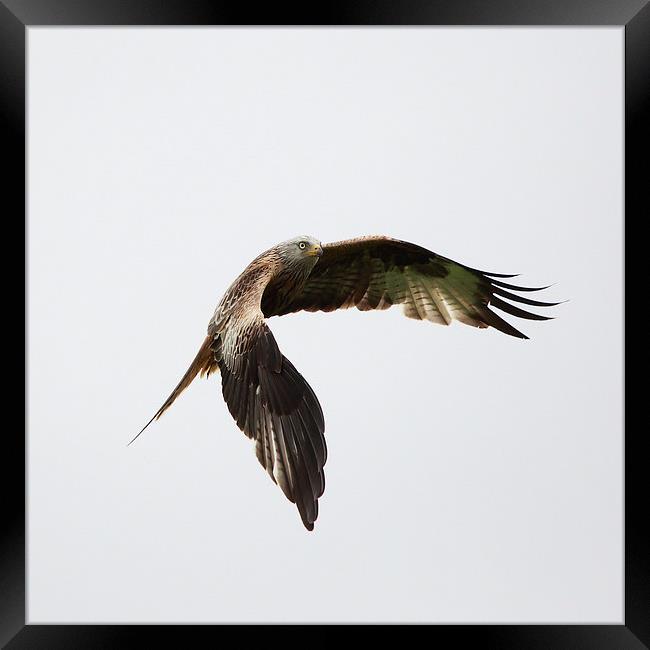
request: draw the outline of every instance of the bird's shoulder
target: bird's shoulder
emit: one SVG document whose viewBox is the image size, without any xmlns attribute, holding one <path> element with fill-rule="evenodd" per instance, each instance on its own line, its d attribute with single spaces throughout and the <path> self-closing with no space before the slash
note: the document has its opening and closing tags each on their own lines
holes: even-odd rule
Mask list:
<svg viewBox="0 0 650 650">
<path fill-rule="evenodd" d="M 216 334 L 235 323 L 254 320 L 262 316 L 259 307 L 262 294 L 269 283 L 277 274 L 281 267 L 281 261 L 276 253 L 272 249 L 257 256 L 235 279 L 224 293 L 209 324 L 208 333 Z"/>
</svg>

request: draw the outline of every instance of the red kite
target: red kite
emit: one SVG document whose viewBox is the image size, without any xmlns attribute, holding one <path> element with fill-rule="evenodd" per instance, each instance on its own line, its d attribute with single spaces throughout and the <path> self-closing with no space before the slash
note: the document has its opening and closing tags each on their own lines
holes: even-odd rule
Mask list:
<svg viewBox="0 0 650 650">
<path fill-rule="evenodd" d="M 417 245 L 381 236 L 365 237 L 323 245 L 313 237 L 301 236 L 276 245 L 253 260 L 226 291 L 209 323 L 207 335 L 196 357 L 174 391 L 138 435 L 155 419 L 159 418 L 198 374 L 221 372 L 223 397 L 239 428 L 254 441 L 257 458 L 290 501 L 296 504 L 304 526 L 312 531 L 318 514 L 318 500 L 324 490 L 324 467 L 327 457 L 323 414 L 316 395 L 293 365 L 281 352 L 266 322 L 268 318 L 299 311 L 330 311 L 355 307 L 361 311 L 386 309 L 399 303 L 407 317 L 447 325 L 454 320 L 479 328 L 493 327 L 513 337 L 528 338 L 489 308 L 495 308 L 519 318 L 541 320 L 548 318 L 524 310 L 503 299 L 541 308 L 560 304 L 536 301 L 512 292 L 532 292 L 548 287 L 530 288 L 507 284 L 500 279 L 514 276 L 478 271 L 439 255 Z"/>
</svg>

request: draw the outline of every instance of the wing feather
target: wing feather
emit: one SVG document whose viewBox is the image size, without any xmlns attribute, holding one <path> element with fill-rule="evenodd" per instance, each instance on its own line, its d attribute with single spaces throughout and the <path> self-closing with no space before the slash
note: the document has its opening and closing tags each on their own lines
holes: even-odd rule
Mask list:
<svg viewBox="0 0 650 650">
<path fill-rule="evenodd" d="M 297 506 L 303 523 L 308 530 L 312 530 L 318 514 L 318 499 L 324 491 L 324 466 L 327 454 L 324 433 L 324 420 L 322 410 L 312 389 L 287 358 L 282 355 L 269 328 L 260 315 L 250 323 L 240 323 L 224 334 L 230 345 L 218 347 L 217 361 L 222 375 L 222 393 L 230 412 L 240 429 L 255 442 L 255 451 L 257 458 L 274 482 L 278 484 L 287 498 Z"/>
<path fill-rule="evenodd" d="M 386 309 L 395 304 L 403 305 L 404 315 L 410 318 L 448 325 L 454 320 L 479 328 L 493 327 L 506 334 L 520 338 L 528 338 L 488 307 L 493 307 L 512 316 L 529 320 L 548 320 L 549 317 L 538 315 L 510 304 L 501 298 L 536 307 L 548 307 L 560 304 L 533 300 L 511 293 L 537 291 L 548 287 L 528 288 L 510 284 L 495 278 L 511 278 L 515 275 L 479 271 L 439 255 L 415 244 L 381 236 L 373 236 L 337 242 L 323 246 L 323 254 L 300 291 L 282 300 L 276 300 L 267 295 L 262 297 L 262 311 L 266 317 L 285 314 L 302 310 L 326 312 L 354 307 L 362 311 Z"/>
</svg>

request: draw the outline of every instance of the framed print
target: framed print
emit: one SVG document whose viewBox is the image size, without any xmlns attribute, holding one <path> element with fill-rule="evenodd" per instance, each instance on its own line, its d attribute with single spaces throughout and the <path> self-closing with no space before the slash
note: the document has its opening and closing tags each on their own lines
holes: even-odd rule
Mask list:
<svg viewBox="0 0 650 650">
<path fill-rule="evenodd" d="M 26 428 L 7 451 L 15 476 L 3 541 L 2 640 L 8 648 L 138 646 L 160 635 L 181 644 L 222 624 L 428 624 L 435 636 L 494 647 L 642 648 L 649 643 L 648 542 L 642 527 L 645 494 L 640 435 L 625 428 L 625 223 L 648 212 L 645 188 L 650 10 L 642 0 L 614 3 L 426 3 L 330 5 L 298 12 L 260 7 L 248 15 L 227 5 L 34 3 L 5 0 L 0 8 L 5 123 L 12 211 L 25 213 Z"/>
</svg>

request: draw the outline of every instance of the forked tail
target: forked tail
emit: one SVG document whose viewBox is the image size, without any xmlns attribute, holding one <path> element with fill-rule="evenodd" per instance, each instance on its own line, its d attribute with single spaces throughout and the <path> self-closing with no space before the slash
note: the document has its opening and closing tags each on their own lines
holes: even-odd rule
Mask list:
<svg viewBox="0 0 650 650">
<path fill-rule="evenodd" d="M 212 336 L 206 336 L 204 341 L 195 358 L 179 383 L 161 407 L 134 438 L 129 442 L 127 446 L 133 443 L 153 421 L 159 419 L 162 414 L 169 408 L 176 399 L 190 384 L 199 373 L 203 376 L 217 370 L 218 366 L 214 357 L 212 346 L 214 340 Z"/>
</svg>

